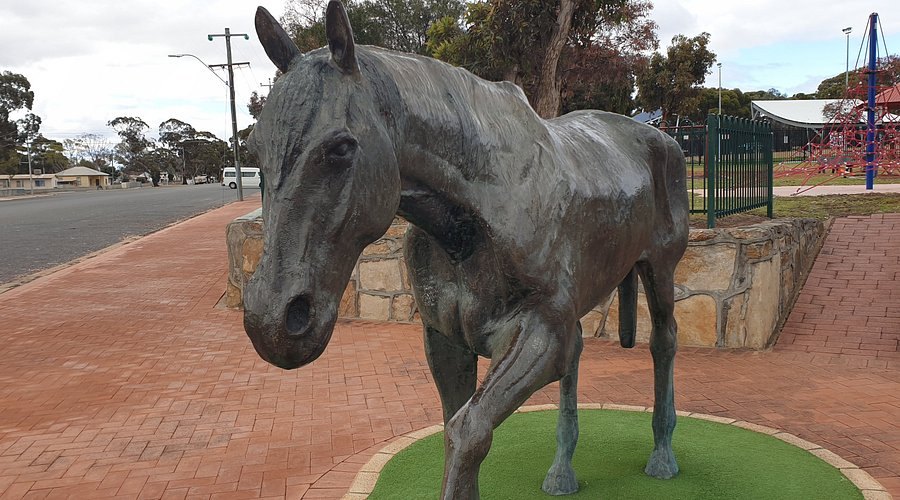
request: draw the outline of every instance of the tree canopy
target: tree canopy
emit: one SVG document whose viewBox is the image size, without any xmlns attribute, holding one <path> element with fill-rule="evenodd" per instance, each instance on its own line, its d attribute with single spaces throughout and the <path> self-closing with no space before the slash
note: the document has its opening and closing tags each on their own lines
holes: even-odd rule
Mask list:
<svg viewBox="0 0 900 500">
<path fill-rule="evenodd" d="M 822 81 L 817 88 L 816 97 L 822 99 L 839 99 L 845 97 L 845 77 L 849 84 L 849 88 L 860 87 L 867 87 L 868 72 L 866 68 L 859 68 L 851 71 L 847 74 L 843 72 Z M 879 59 L 878 64 L 879 70 L 876 77 L 877 85 L 881 87 L 890 87 L 900 83 L 900 56 L 892 54 Z"/>
<path fill-rule="evenodd" d="M 132 172 L 137 173 L 149 170 L 152 175 L 154 167 L 158 172 L 158 166 L 151 162 L 144 162 L 145 158 L 149 153 L 154 142 L 145 135 L 149 128 L 148 124 L 138 117 L 121 116 L 109 121 L 107 125 L 114 129 L 120 138 L 120 143 L 115 146 L 118 161 L 124 166 L 126 172 Z"/>
<path fill-rule="evenodd" d="M 627 113 L 632 110 L 631 95 L 635 76 L 646 60 L 646 52 L 657 47 L 656 24 L 648 17 L 653 5 L 645 0 L 484 0 L 469 3 L 462 26 L 454 18 L 443 18 L 430 29 L 428 47 L 433 56 L 463 67 L 484 78 L 492 80 L 508 80 L 522 86 L 536 111 L 544 117 L 556 116 L 561 111 L 592 107 Z"/>
<path fill-rule="evenodd" d="M 716 55 L 708 49 L 710 34 L 705 32 L 690 38 L 683 35 L 675 35 L 665 54 L 655 53 L 651 56 L 647 69 L 637 76 L 638 102 L 643 108 L 649 110 L 662 109 L 664 123 L 671 114 L 688 116 L 696 112 L 700 104 L 701 85 L 716 59 Z"/>
<path fill-rule="evenodd" d="M 190 124 L 174 118 L 170 118 L 159 125 L 159 141 L 170 154 L 169 157 L 160 158 L 170 164 L 174 158 L 176 165 L 172 166 L 174 172 L 182 172 L 184 184 L 190 178 L 200 175 L 206 175 L 217 176 L 223 162 L 223 154 L 228 151 L 226 143 L 216 137 L 211 132 L 198 131 Z"/>
<path fill-rule="evenodd" d="M 41 121 L 39 117 L 28 112 L 24 118 L 15 121 L 12 117 L 15 113 L 25 110 L 31 110 L 34 100 L 34 93 L 31 89 L 31 85 L 27 78 L 23 75 L 4 70 L 0 75 L 0 170 L 5 174 L 13 174 L 18 173 L 21 162 L 19 151 L 28 139 L 34 139 L 38 135 Z"/>
<path fill-rule="evenodd" d="M 446 17 L 459 18 L 463 11 L 465 2 L 461 0 L 345 0 L 344 4 L 353 29 L 356 43 L 374 45 L 400 51 L 425 54 L 428 28 L 437 20 Z M 325 45 L 324 14 L 327 0 L 288 0 L 282 20 L 282 24 L 303 53 Z"/>
</svg>

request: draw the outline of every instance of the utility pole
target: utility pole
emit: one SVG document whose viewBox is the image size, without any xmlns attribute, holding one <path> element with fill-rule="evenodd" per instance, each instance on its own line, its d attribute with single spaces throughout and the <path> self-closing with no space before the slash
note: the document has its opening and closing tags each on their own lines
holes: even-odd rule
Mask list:
<svg viewBox="0 0 900 500">
<path fill-rule="evenodd" d="M 236 180 L 239 201 L 243 201 L 242 182 L 242 176 L 239 163 L 239 140 L 237 131 L 235 103 L 234 78 L 232 56 L 231 45 L 230 41 L 232 36 L 241 36 L 249 41 L 249 35 L 240 33 L 231 33 L 229 28 L 225 27 L 224 34 L 208 34 L 208 40 L 212 42 L 215 37 L 224 37 L 226 44 L 229 95 L 230 99 L 230 107 L 232 123 L 234 164 L 235 168 Z"/>
<path fill-rule="evenodd" d="M 178 148 L 181 152 L 182 160 L 182 185 L 187 185 L 186 168 L 186 155 L 185 150 L 182 145 L 182 147 Z"/>
<path fill-rule="evenodd" d="M 29 140 L 28 144 L 27 155 L 28 165 L 29 171 L 30 189 L 30 193 L 33 197 L 34 193 L 34 184 L 32 164 L 32 160 L 31 149 L 33 142 L 33 140 Z"/>
<path fill-rule="evenodd" d="M 274 85 L 271 78 L 268 78 L 268 83 L 260 83 L 260 86 L 265 87 L 268 89 L 267 93 L 271 91 L 271 89 Z"/>
</svg>

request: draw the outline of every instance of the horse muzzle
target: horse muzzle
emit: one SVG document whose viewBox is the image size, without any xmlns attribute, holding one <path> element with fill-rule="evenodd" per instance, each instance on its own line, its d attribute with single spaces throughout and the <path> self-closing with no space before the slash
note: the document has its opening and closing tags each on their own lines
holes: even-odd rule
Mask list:
<svg viewBox="0 0 900 500">
<path fill-rule="evenodd" d="M 244 300 L 244 328 L 256 351 L 262 359 L 283 369 L 294 369 L 305 365 L 317 359 L 323 352 L 330 338 L 334 320 L 318 316 L 310 294 L 299 294 L 286 301 L 274 300 L 261 296 L 252 280 L 245 289 Z"/>
</svg>

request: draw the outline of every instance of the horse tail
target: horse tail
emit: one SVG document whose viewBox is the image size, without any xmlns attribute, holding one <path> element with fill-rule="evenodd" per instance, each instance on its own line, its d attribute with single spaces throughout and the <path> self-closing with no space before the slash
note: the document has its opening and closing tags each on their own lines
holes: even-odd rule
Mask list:
<svg viewBox="0 0 900 500">
<path fill-rule="evenodd" d="M 637 272 L 633 266 L 624 279 L 618 286 L 618 301 L 619 333 L 620 345 L 625 348 L 631 348 L 635 346 L 637 315 Z"/>
</svg>

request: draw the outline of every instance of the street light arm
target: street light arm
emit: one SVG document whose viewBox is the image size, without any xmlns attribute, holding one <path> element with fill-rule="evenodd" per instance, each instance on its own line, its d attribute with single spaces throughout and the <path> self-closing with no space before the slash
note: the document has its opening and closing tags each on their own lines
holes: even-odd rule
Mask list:
<svg viewBox="0 0 900 500">
<path fill-rule="evenodd" d="M 198 57 L 192 54 L 171 54 L 167 57 L 178 58 L 184 57 L 186 56 L 194 58 L 210 71 L 214 76 L 227 86 L 229 84 L 222 78 L 208 65 Z"/>
</svg>

